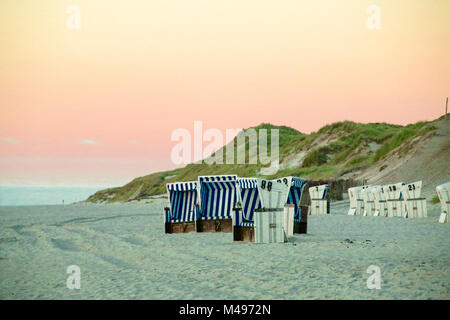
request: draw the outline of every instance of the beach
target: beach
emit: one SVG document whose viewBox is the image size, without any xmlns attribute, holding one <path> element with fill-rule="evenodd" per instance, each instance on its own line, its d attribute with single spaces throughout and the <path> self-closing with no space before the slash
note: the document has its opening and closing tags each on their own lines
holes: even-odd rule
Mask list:
<svg viewBox="0 0 450 320">
<path fill-rule="evenodd" d="M 287 244 L 257 244 L 233 242 L 231 233 L 208 233 L 164 234 L 163 207 L 167 205 L 166 198 L 145 201 L 121 204 L 80 204 L 43 206 L 0 207 L 0 299 L 450 299 L 450 250 L 448 243 L 450 236 L 450 224 L 439 224 L 440 204 L 428 206 L 428 218 L 417 219 L 347 216 L 348 200 L 331 204 L 331 215 L 308 216 L 308 234 L 294 235 Z M 67 268 L 71 265 L 80 266 L 81 289 L 67 289 Z M 372 264 L 380 268 L 381 288 L 369 290 L 366 281 L 371 275 L 366 271 Z"/>
</svg>

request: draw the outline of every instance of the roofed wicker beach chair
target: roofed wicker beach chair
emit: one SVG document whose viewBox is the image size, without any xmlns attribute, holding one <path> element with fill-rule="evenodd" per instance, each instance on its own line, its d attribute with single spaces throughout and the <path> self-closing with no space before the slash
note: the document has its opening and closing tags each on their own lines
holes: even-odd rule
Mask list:
<svg viewBox="0 0 450 320">
<path fill-rule="evenodd" d="M 183 233 L 195 231 L 195 222 L 197 201 L 198 197 L 197 192 L 197 181 L 192 181 L 190 182 L 186 182 L 168 183 L 166 186 L 168 194 L 169 207 L 164 208 L 165 226 L 165 233 Z"/>
<path fill-rule="evenodd" d="M 348 213 L 348 215 L 362 215 L 364 212 L 364 200 L 363 200 L 361 195 L 361 191 L 368 188 L 370 186 L 366 185 L 362 186 L 352 187 L 348 189 L 348 194 L 350 203 L 350 207 Z"/>
<path fill-rule="evenodd" d="M 384 191 L 387 198 L 386 201 L 387 205 L 388 217 L 403 217 L 404 205 L 402 197 L 402 186 L 406 184 L 404 182 L 400 182 L 395 184 L 391 184 L 383 186 Z"/>
<path fill-rule="evenodd" d="M 361 189 L 360 195 L 364 203 L 363 217 L 364 216 L 375 216 L 376 212 L 375 198 L 375 194 L 371 191 L 379 186 L 367 186 L 369 187 L 362 190 Z"/>
<path fill-rule="evenodd" d="M 447 182 L 447 183 L 440 185 L 436 187 L 436 191 L 438 195 L 441 205 L 442 210 L 441 213 L 439 220 L 440 223 L 444 223 L 448 222 L 450 206 L 450 182 Z"/>
<path fill-rule="evenodd" d="M 284 204 L 286 203 L 288 195 L 288 188 L 284 183 L 275 181 L 261 179 L 259 178 L 238 178 L 238 193 L 239 201 L 237 205 L 234 209 L 233 220 L 233 241 L 242 241 L 255 242 L 255 212 L 260 211 L 266 208 L 276 208 L 280 211 L 283 211 Z"/>
<path fill-rule="evenodd" d="M 311 209 L 310 213 L 311 215 L 322 214 L 329 214 L 330 212 L 330 203 L 327 199 L 327 192 L 329 188 L 327 184 L 322 185 L 309 187 L 309 191 L 311 202 Z"/>
<path fill-rule="evenodd" d="M 374 216 L 381 216 L 386 217 L 388 213 L 386 199 L 387 201 L 387 195 L 386 186 L 374 186 L 374 187 L 370 189 L 372 196 L 374 200 L 375 210 Z"/>
<path fill-rule="evenodd" d="M 427 211 L 426 198 L 421 197 L 421 193 L 422 181 L 416 181 L 418 182 L 410 183 L 405 185 L 401 187 L 402 196 L 404 203 L 404 208 L 403 217 L 408 218 L 420 218 L 427 217 Z"/>
<path fill-rule="evenodd" d="M 238 200 L 237 189 L 237 175 L 215 175 L 211 176 L 198 176 L 198 190 L 199 200 L 196 218 L 196 232 L 232 232 L 232 215 L 233 209 L 236 205 Z"/>
<path fill-rule="evenodd" d="M 303 194 L 304 189 L 307 183 L 307 180 L 297 177 L 287 176 L 289 177 L 285 177 L 277 179 L 278 182 L 282 182 L 288 186 L 289 191 L 287 200 L 286 204 L 292 204 L 295 206 L 294 217 L 294 233 L 307 233 L 307 224 L 308 206 L 301 206 L 301 202 Z"/>
</svg>

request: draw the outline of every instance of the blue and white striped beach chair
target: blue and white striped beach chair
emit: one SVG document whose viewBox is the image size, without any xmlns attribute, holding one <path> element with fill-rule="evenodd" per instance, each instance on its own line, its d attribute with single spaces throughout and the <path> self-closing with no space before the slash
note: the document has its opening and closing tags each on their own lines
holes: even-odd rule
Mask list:
<svg viewBox="0 0 450 320">
<path fill-rule="evenodd" d="M 165 224 L 165 233 L 182 233 L 195 231 L 195 224 L 197 201 L 198 197 L 197 188 L 197 181 L 192 181 L 190 182 L 186 182 L 168 183 L 166 186 L 168 194 L 169 207 L 164 208 Z"/>
<path fill-rule="evenodd" d="M 294 233 L 307 233 L 307 213 L 308 207 L 301 208 L 301 201 L 304 189 L 307 183 L 307 180 L 297 177 L 288 176 L 288 177 L 279 178 L 277 181 L 281 181 L 287 185 L 289 189 L 287 204 L 294 204 L 295 208 L 294 215 Z"/>
<path fill-rule="evenodd" d="M 217 175 L 215 176 L 198 176 L 198 182 L 199 208 L 196 215 L 196 228 L 197 232 L 232 232 L 232 215 L 233 209 L 238 201 L 237 190 L 237 175 Z"/>
<path fill-rule="evenodd" d="M 238 178 L 238 191 L 239 201 L 241 208 L 240 215 L 239 211 L 235 211 L 235 221 L 234 225 L 241 226 L 246 226 L 250 227 L 253 226 L 254 217 L 254 213 L 256 209 L 261 209 L 262 205 L 260 197 L 259 190 L 257 187 L 257 178 Z"/>
</svg>

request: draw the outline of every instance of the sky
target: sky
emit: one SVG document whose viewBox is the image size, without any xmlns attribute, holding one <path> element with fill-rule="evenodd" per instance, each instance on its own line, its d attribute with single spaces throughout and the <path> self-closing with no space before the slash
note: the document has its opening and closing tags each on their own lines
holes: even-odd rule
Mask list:
<svg viewBox="0 0 450 320">
<path fill-rule="evenodd" d="M 318 130 L 323 125 L 342 120 L 404 124 L 435 119 L 443 114 L 450 81 L 450 0 L 332 0 L 310 1 L 286 0 L 23 0 L 1 0 L 0 8 L 0 185 L 63 185 L 110 186 L 121 185 L 139 176 L 176 167 L 169 155 L 176 142 L 170 140 L 173 131 L 183 127 L 193 133 L 194 120 L 202 121 L 204 129 L 217 128 L 225 133 L 226 129 L 246 128 L 264 122 L 290 126 L 306 133 Z M 374 4 L 380 9 L 378 29 L 369 28 L 366 23 L 374 15 L 366 9 Z M 73 6 L 79 9 L 79 29 L 76 22 Z"/>
</svg>

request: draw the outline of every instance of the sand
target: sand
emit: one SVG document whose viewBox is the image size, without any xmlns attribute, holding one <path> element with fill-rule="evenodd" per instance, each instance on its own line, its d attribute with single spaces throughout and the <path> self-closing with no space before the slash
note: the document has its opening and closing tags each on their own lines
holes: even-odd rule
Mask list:
<svg viewBox="0 0 450 320">
<path fill-rule="evenodd" d="M 264 244 L 232 243 L 230 233 L 217 233 L 163 234 L 162 209 L 167 200 L 159 199 L 146 204 L 140 203 L 109 205 L 80 204 L 61 206 L 7 207 L 0 208 L 0 299 L 450 299 L 450 249 L 448 245 L 450 224 L 437 224 L 440 206 L 429 206 L 429 218 L 421 219 L 347 216 L 348 202 L 332 203 L 332 215 L 309 216 L 308 234 L 294 236 L 288 244 Z M 78 265 L 81 269 L 81 290 L 71 290 L 66 287 L 66 270 L 69 265 Z M 381 290 L 368 290 L 366 283 L 369 274 L 365 272 L 371 264 L 381 268 Z"/>
</svg>

